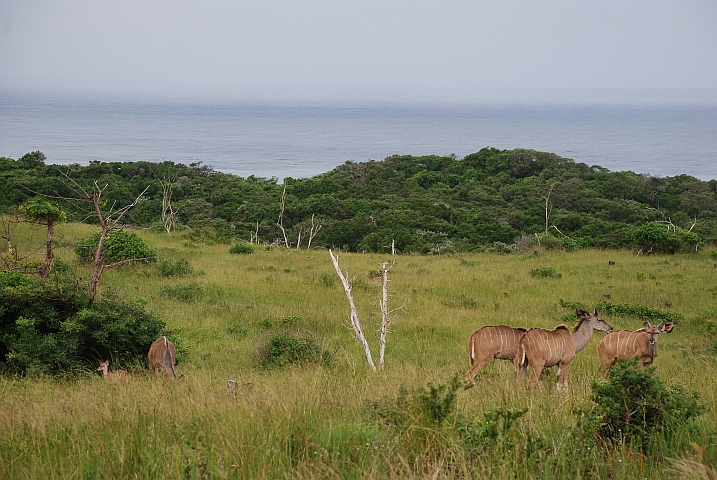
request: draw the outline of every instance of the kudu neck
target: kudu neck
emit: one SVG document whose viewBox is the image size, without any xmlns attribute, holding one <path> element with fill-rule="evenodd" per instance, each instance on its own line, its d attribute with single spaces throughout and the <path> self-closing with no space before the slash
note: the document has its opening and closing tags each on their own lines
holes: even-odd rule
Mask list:
<svg viewBox="0 0 717 480">
<path fill-rule="evenodd" d="M 585 319 L 580 325 L 575 332 L 571 332 L 571 336 L 574 342 L 576 352 L 578 352 L 584 348 L 589 342 L 593 333 L 594 329 L 594 318 Z"/>
</svg>

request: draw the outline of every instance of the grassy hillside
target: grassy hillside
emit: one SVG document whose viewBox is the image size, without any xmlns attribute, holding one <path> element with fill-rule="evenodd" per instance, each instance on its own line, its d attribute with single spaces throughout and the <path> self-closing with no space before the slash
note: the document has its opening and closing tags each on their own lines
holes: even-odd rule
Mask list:
<svg viewBox="0 0 717 480">
<path fill-rule="evenodd" d="M 381 263 L 396 261 L 389 273 L 389 309 L 398 309 L 388 339 L 385 371 L 372 373 L 348 323 L 349 304 L 326 250 L 260 249 L 249 255 L 231 255 L 227 245 L 194 244 L 186 236 L 139 232 L 163 260 L 187 259 L 194 274 L 165 278 L 152 266 L 127 267 L 105 272 L 101 289 L 114 289 L 121 297 L 146 299 L 146 308 L 163 317 L 181 349 L 177 371 L 186 377 L 178 382 L 151 381 L 144 364 L 123 365 L 133 376 L 128 384 L 106 384 L 90 364 L 86 375 L 72 380 L 0 378 L 0 478 L 547 478 L 671 478 L 716 468 L 717 370 L 714 359 L 717 342 L 716 261 L 709 251 L 692 255 L 636 256 L 626 251 L 542 252 L 536 255 L 471 254 L 447 256 L 400 256 L 341 253 L 338 261 L 354 282 L 354 296 L 374 357 L 377 362 L 380 287 L 377 275 Z M 495 360 L 476 379 L 474 388 L 458 392 L 457 410 L 461 417 L 482 421 L 488 408 L 527 409 L 495 444 L 468 449 L 455 434 L 455 426 L 392 427 L 378 420 L 369 405 L 393 405 L 406 391 L 448 384 L 454 374 L 469 370 L 467 343 L 470 333 L 487 324 L 550 328 L 574 322 L 576 304 L 591 310 L 609 295 L 611 303 L 642 306 L 679 316 L 674 332 L 660 338 L 655 374 L 668 385 L 678 383 L 697 393 L 707 410 L 671 444 L 662 444 L 660 452 L 643 455 L 620 441 L 608 449 L 573 435 L 579 417 L 573 411 L 590 406 L 591 383 L 599 378 L 596 345 L 603 334 L 597 333 L 568 369 L 569 391 L 556 392 L 554 374 L 533 390 L 515 381 L 512 364 Z M 305 364 L 264 370 L 258 366 L 259 351 L 273 333 L 309 335 L 332 355 L 329 365 Z M 638 329 L 643 323 L 641 317 L 600 315 L 616 329 Z M 57 228 L 65 243 L 94 231 L 89 225 L 67 224 Z M 531 269 L 551 267 L 560 277 L 531 276 Z M 75 258 L 70 249 L 59 249 L 57 255 L 72 263 Z M 235 393 L 226 388 L 229 378 L 238 382 Z"/>
</svg>

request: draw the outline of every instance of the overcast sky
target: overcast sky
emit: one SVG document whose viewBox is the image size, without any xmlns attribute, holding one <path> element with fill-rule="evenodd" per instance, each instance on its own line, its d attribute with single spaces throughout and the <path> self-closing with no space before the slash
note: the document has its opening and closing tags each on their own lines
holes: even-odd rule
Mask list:
<svg viewBox="0 0 717 480">
<path fill-rule="evenodd" d="M 458 102 L 547 101 L 653 101 L 717 103 L 717 1 L 544 0 L 400 1 L 381 0 L 339 1 L 266 0 L 254 1 L 176 1 L 127 0 L 58 1 L 0 0 L 0 90 L 37 89 L 112 95 L 174 96 L 201 99 L 393 101 Z"/>
</svg>

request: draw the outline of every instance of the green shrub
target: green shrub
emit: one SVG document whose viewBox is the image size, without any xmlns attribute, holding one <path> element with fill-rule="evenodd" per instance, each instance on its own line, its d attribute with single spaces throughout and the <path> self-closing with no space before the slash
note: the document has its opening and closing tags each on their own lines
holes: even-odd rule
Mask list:
<svg viewBox="0 0 717 480">
<path fill-rule="evenodd" d="M 681 385 L 665 386 L 655 373 L 655 368 L 651 367 L 641 371 L 637 367 L 637 358 L 630 361 L 619 359 L 609 372 L 608 380 L 593 381 L 592 388 L 593 409 L 578 412 L 582 417 L 580 426 L 605 441 L 617 440 L 637 446 L 651 448 L 661 438 L 669 437 L 680 427 L 685 425 L 687 421 L 703 412 L 705 407 L 699 403 L 697 393 L 686 393 Z"/>
<path fill-rule="evenodd" d="M 268 342 L 259 349 L 259 364 L 264 368 L 280 367 L 292 364 L 315 363 L 327 365 L 330 363 L 331 355 L 329 351 L 320 347 L 311 336 L 302 336 L 285 333 L 280 333 L 271 335 Z"/>
<path fill-rule="evenodd" d="M 561 278 L 562 274 L 557 272 L 551 267 L 540 266 L 530 270 L 530 275 L 534 277 L 545 278 Z"/>
<path fill-rule="evenodd" d="M 237 243 L 233 245 L 232 245 L 229 251 L 230 253 L 235 254 L 252 254 L 254 251 L 254 247 L 248 244 L 242 243 Z"/>
<path fill-rule="evenodd" d="M 188 260 L 182 258 L 173 262 L 167 260 L 163 260 L 157 263 L 156 267 L 160 275 L 165 277 L 190 275 L 194 272 Z"/>
<path fill-rule="evenodd" d="M 124 230 L 116 230 L 109 233 L 105 239 L 103 245 L 103 251 L 104 261 L 108 263 L 112 263 L 134 259 L 145 259 L 149 261 L 156 261 L 156 252 L 148 246 L 137 234 Z M 97 249 L 101 233 L 97 233 L 87 238 L 79 240 L 75 249 L 75 253 L 80 257 L 81 261 L 88 263 L 92 263 Z"/>
</svg>

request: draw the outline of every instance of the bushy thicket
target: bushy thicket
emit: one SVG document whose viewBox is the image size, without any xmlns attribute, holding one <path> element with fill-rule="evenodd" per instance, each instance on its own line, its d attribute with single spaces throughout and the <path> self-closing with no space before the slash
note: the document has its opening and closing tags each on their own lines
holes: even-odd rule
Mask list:
<svg viewBox="0 0 717 480">
<path fill-rule="evenodd" d="M 74 277 L 56 272 L 47 279 L 10 272 L 0 272 L 0 368 L 6 372 L 29 375 L 71 373 L 96 365 L 97 359 L 112 359 L 115 364 L 128 365 L 145 356 L 151 344 L 165 328 L 165 323 L 153 314 L 145 310 L 143 304 L 122 300 L 109 292 L 93 303 L 86 289 L 77 283 Z"/>
</svg>

